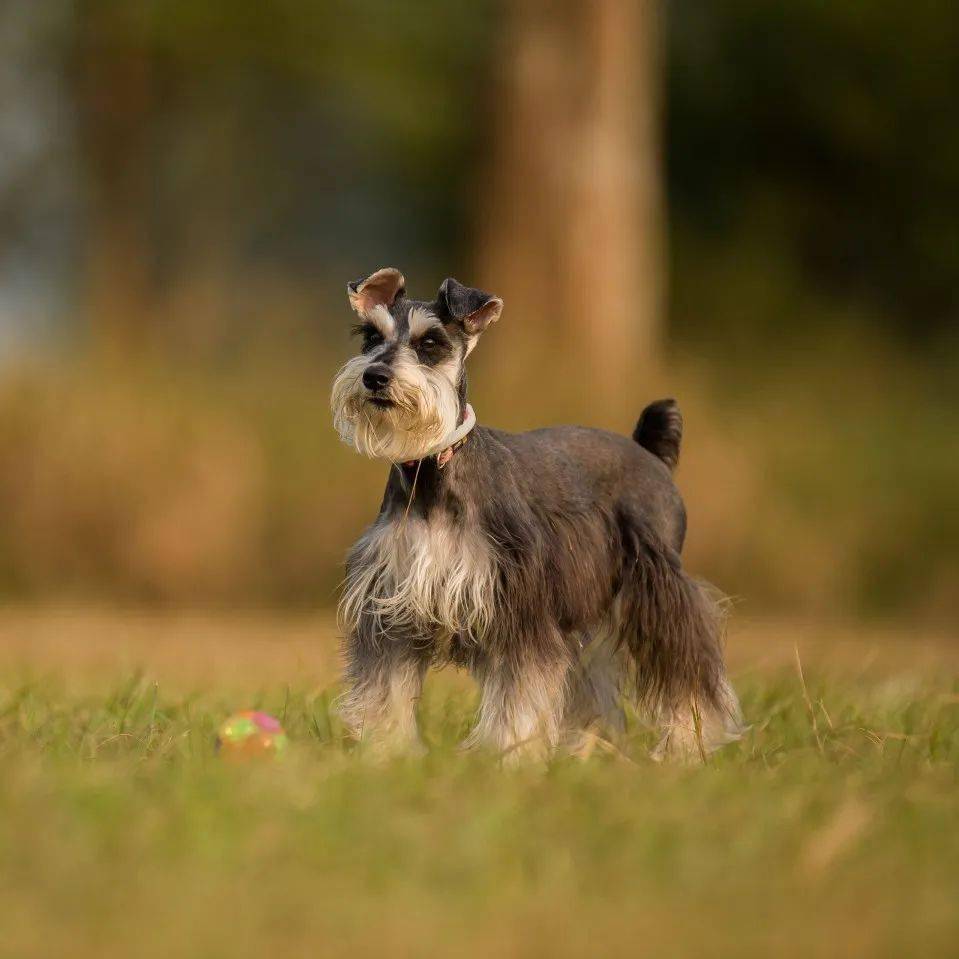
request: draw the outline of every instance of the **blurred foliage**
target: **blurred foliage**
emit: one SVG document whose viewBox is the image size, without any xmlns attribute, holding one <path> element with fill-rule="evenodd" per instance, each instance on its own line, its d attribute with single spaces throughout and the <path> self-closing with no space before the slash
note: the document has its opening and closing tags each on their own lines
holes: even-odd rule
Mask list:
<svg viewBox="0 0 959 959">
<path fill-rule="evenodd" d="M 959 19 L 953 6 L 936 0 L 824 3 L 819 0 L 740 0 L 716 5 L 700 0 L 678 0 L 669 7 L 667 157 L 671 208 L 677 236 L 673 272 L 683 328 L 691 336 L 710 329 L 722 337 L 727 331 L 707 310 L 712 300 L 727 300 L 726 285 L 711 272 L 770 270 L 801 287 L 868 316 L 871 322 L 896 332 L 905 343 L 920 345 L 953 328 L 959 318 L 959 126 L 955 122 L 955 92 L 959 87 Z M 729 308 L 752 335 L 776 332 L 797 320 L 797 309 L 767 314 L 734 283 Z M 818 310 L 801 315 L 802 322 L 828 326 L 829 312 Z M 683 290 L 701 284 L 702 295 L 684 303 Z"/>
<path fill-rule="evenodd" d="M 62 291 L 61 330 L 96 323 L 83 296 L 83 261 L 97 237 L 97 196 L 116 200 L 110 162 L 138 173 L 134 211 L 149 292 L 128 322 L 149 330 L 152 349 L 102 365 L 61 335 L 62 364 L 4 369 L 0 388 L 0 595 L 38 599 L 63 595 L 174 603 L 329 604 L 345 549 L 375 505 L 383 467 L 361 462 L 334 442 L 325 405 L 331 373 L 346 351 L 345 281 L 389 262 L 404 268 L 414 291 L 431 290 L 448 273 L 468 276 L 497 125 L 507 6 L 494 0 L 278 0 L 270 5 L 246 0 L 83 0 L 38 4 L 15 0 L 0 13 L 42 90 L 54 90 L 47 137 L 27 138 L 11 174 L 13 124 L 0 125 L 0 276 Z M 959 21 L 949 3 L 799 0 L 675 0 L 667 9 L 664 174 L 670 217 L 669 377 L 624 388 L 621 430 L 656 390 L 680 396 L 689 429 L 679 481 L 691 507 L 689 565 L 752 604 L 809 613 L 859 611 L 954 616 L 959 590 L 955 489 L 959 488 L 959 136 L 954 100 L 959 84 Z M 478 351 L 472 388 L 485 421 L 519 429 L 558 419 L 601 422 L 587 387 L 569 371 L 577 357 L 554 358 L 519 408 L 497 392 L 495 339 Z M 103 104 L 123 116 L 114 150 L 89 148 Z M 0 114 L 33 101 L 0 76 Z M 13 254 L 30 231 L 30 261 Z M 132 75 L 137 96 L 120 96 Z"/>
<path fill-rule="evenodd" d="M 48 178 L 29 183 L 70 151 L 58 136 L 83 121 L 84 55 L 97 62 L 106 105 L 116 110 L 133 55 L 143 72 L 136 162 L 146 168 L 148 258 L 156 291 L 166 294 L 209 273 L 228 286 L 250 271 L 322 294 L 367 269 L 398 259 L 410 275 L 423 274 L 426 287 L 468 265 L 499 111 L 497 65 L 505 50 L 506 6 L 494 0 L 423 0 L 401 5 L 381 0 L 279 0 L 270 4 L 216 0 L 81 0 L 40 5 L 14 0 L 4 14 L 44 86 L 61 66 L 61 88 L 46 144 L 16 176 L 0 179 L 4 219 L 29 234 L 55 186 Z M 938 0 L 822 3 L 818 0 L 678 0 L 667 7 L 664 167 L 671 222 L 672 335 L 692 343 L 704 336 L 749 342 L 794 326 L 830 325 L 838 310 L 922 348 L 954 328 L 959 317 L 959 130 L 954 120 L 954 92 L 959 86 L 959 20 L 950 4 Z M 80 151 L 72 204 L 62 195 L 60 230 L 83 252 L 91 170 Z M 761 272 L 783 295 L 750 300 L 750 285 Z M 790 305 L 796 287 L 814 300 L 810 310 Z M 0 261 L 17 243 L 12 233 L 5 236 Z"/>
<path fill-rule="evenodd" d="M 123 18 L 124 0 L 91 0 L 91 5 L 107 9 L 110 23 L 119 16 L 127 33 L 116 42 L 143 45 L 150 64 L 150 162 L 155 175 L 155 255 L 167 284 L 205 266 L 254 264 L 260 273 L 280 272 L 293 281 L 335 278 L 337 293 L 352 276 L 403 254 L 404 263 L 425 264 L 441 250 L 467 253 L 461 228 L 469 188 L 478 174 L 483 78 L 489 74 L 491 0 L 395 4 L 380 0 L 258 3 L 251 0 L 226 4 L 219 0 L 159 0 L 141 7 L 137 18 Z"/>
<path fill-rule="evenodd" d="M 26 370 L 0 387 L 0 587 L 0 596 L 67 601 L 86 598 L 157 604 L 328 607 L 334 603 L 346 550 L 375 512 L 384 479 L 383 463 L 365 461 L 337 441 L 329 421 L 327 391 L 338 358 L 318 350 L 294 363 L 259 352 L 255 362 L 216 371 L 203 367 L 136 366 L 123 372 L 98 366 Z M 706 389 L 696 371 L 675 367 L 668 388 L 681 397 L 688 428 L 678 478 L 691 517 L 686 564 L 733 595 L 745 615 L 771 609 L 798 615 L 891 614 L 949 624 L 959 611 L 959 528 L 954 503 L 959 481 L 959 442 L 954 408 L 923 370 L 906 370 L 893 356 L 874 353 L 842 382 L 811 352 L 792 368 L 771 369 L 737 391 Z M 486 422 L 517 430 L 565 420 L 591 420 L 589 407 L 545 386 L 519 408 L 498 388 L 494 339 L 489 339 L 471 393 Z M 635 411 L 612 427 L 628 431 Z"/>
</svg>

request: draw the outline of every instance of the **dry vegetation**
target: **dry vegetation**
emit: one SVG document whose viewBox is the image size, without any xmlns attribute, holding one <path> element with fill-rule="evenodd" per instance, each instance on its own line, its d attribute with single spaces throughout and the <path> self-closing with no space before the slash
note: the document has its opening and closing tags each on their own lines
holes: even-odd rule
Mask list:
<svg viewBox="0 0 959 959">
<path fill-rule="evenodd" d="M 0 382 L 0 595 L 15 599 L 124 601 L 157 605 L 329 607 L 334 598 L 345 550 L 374 512 L 384 482 L 382 465 L 363 462 L 334 439 L 327 406 L 328 388 L 337 360 L 346 355 L 345 322 L 343 352 L 333 358 L 306 340 L 295 362 L 288 349 L 274 362 L 267 353 L 223 372 L 142 365 L 33 369 Z M 852 372 L 802 356 L 801 367 L 765 371 L 717 370 L 718 387 L 688 368 L 623 392 L 616 409 L 599 409 L 588 386 L 574 392 L 559 387 L 578 380 L 557 366 L 541 389 L 524 392 L 521 407 L 496 354 L 478 351 L 471 392 L 483 422 L 515 429 L 573 420 L 628 432 L 642 404 L 657 395 L 676 394 L 686 415 L 686 437 L 678 479 L 690 511 L 688 565 L 730 593 L 748 598 L 748 613 L 771 610 L 807 616 L 891 614 L 929 623 L 953 621 L 959 610 L 959 528 L 953 502 L 959 483 L 959 429 L 941 377 L 910 370 L 899 358 L 876 355 Z"/>
</svg>

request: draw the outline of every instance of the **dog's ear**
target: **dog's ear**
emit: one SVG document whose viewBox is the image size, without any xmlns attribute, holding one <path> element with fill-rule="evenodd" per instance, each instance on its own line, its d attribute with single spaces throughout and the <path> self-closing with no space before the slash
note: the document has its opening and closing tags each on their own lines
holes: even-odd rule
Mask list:
<svg viewBox="0 0 959 959">
<path fill-rule="evenodd" d="M 476 336 L 481 333 L 493 322 L 497 321 L 503 309 L 503 300 L 479 289 L 465 287 L 456 280 L 451 277 L 443 281 L 438 294 L 438 306 L 454 320 L 461 323 L 468 336 Z"/>
<path fill-rule="evenodd" d="M 398 296 L 405 291 L 405 279 L 402 273 L 394 268 L 382 268 L 365 278 L 349 283 L 347 288 L 351 306 L 358 315 L 364 315 L 377 306 L 384 306 L 389 309 Z"/>
</svg>

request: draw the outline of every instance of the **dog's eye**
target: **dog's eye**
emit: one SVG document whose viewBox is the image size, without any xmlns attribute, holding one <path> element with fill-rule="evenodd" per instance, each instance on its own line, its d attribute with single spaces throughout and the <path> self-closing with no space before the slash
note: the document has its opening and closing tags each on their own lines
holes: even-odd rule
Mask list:
<svg viewBox="0 0 959 959">
<path fill-rule="evenodd" d="M 412 342 L 420 363 L 432 366 L 440 362 L 448 353 L 448 344 L 442 332 L 437 329 L 424 331 L 420 338 Z"/>
<path fill-rule="evenodd" d="M 352 331 L 353 335 L 358 335 L 362 337 L 362 351 L 366 352 L 384 342 L 384 338 L 380 332 L 375 327 L 366 324 L 362 324 L 353 327 Z"/>
</svg>

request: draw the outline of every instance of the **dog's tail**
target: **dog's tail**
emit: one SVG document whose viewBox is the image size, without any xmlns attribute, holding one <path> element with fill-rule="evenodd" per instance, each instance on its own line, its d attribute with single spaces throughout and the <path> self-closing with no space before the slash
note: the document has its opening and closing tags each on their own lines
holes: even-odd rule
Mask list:
<svg viewBox="0 0 959 959">
<path fill-rule="evenodd" d="M 683 419 L 678 405 L 674 399 L 670 398 L 653 402 L 644 409 L 633 433 L 633 440 L 662 460 L 671 470 L 675 469 L 679 459 L 683 428 Z"/>
</svg>

